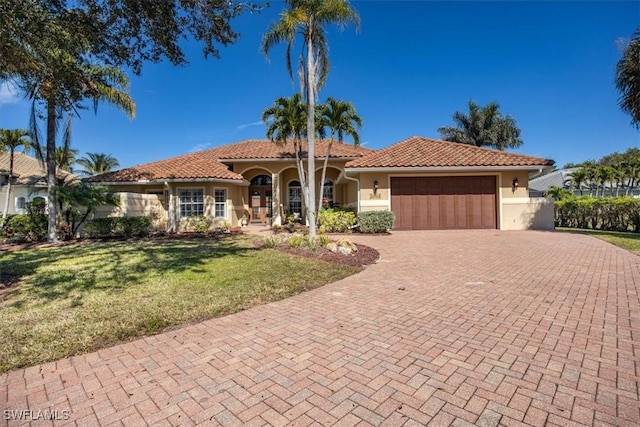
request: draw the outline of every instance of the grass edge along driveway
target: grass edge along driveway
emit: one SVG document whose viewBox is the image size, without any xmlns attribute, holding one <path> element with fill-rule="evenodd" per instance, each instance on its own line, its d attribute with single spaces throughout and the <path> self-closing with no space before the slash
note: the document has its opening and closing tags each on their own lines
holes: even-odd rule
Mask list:
<svg viewBox="0 0 640 427">
<path fill-rule="evenodd" d="M 640 233 L 606 231 L 585 229 L 565 228 L 558 228 L 557 230 L 559 231 L 575 233 L 587 235 L 603 240 L 609 243 L 627 250 L 635 254 L 640 256 Z"/>
<path fill-rule="evenodd" d="M 15 288 L 0 295 L 0 372 L 42 363 L 107 347 L 123 341 L 158 333 L 173 327 L 186 325 L 236 312 L 261 304 L 282 299 L 335 281 L 356 273 L 360 269 L 286 254 L 272 249 L 254 249 L 249 236 L 230 236 L 219 239 L 200 239 L 93 243 L 51 248 L 29 249 L 0 253 L 0 277 L 19 283 Z"/>
</svg>

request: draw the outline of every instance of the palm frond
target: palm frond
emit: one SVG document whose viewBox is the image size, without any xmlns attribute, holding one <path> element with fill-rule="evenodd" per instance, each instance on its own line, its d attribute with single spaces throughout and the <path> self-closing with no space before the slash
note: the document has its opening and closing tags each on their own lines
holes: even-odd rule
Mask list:
<svg viewBox="0 0 640 427">
<path fill-rule="evenodd" d="M 620 93 L 618 101 L 620 108 L 631 116 L 631 122 L 633 126 L 640 129 L 640 28 L 639 26 L 632 38 L 624 49 L 622 57 L 616 65 L 615 85 Z"/>
<path fill-rule="evenodd" d="M 38 160 L 43 168 L 46 161 L 46 157 L 45 150 L 40 131 L 38 123 L 38 119 L 37 112 L 36 103 L 35 99 L 31 102 L 30 113 L 29 127 L 31 140 L 33 141 L 33 148 L 36 159 Z"/>
</svg>

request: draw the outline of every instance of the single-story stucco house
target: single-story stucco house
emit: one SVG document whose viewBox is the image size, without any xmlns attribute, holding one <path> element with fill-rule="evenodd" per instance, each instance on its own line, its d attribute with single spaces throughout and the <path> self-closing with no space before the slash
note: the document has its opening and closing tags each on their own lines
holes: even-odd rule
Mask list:
<svg viewBox="0 0 640 427">
<path fill-rule="evenodd" d="M 35 158 L 20 152 L 14 152 L 13 179 L 8 209 L 8 214 L 23 214 L 27 213 L 27 204 L 38 198 L 42 198 L 46 203 L 47 195 L 47 175 L 46 170 L 43 164 Z M 9 152 L 0 153 L 0 212 L 4 211 L 9 178 L 10 156 Z M 66 181 L 76 180 L 78 178 L 64 170 L 57 170 L 58 179 L 63 179 Z"/>
<path fill-rule="evenodd" d="M 323 205 L 350 207 L 358 212 L 376 210 L 392 210 L 396 217 L 396 229 L 465 229 L 478 228 L 501 229 L 553 229 L 553 204 L 547 199 L 532 199 L 528 197 L 528 177 L 530 172 L 552 167 L 552 160 L 415 136 L 383 149 L 377 150 L 336 143 L 332 145 L 327 175 L 323 187 Z M 302 215 L 301 191 L 292 144 L 279 145 L 267 139 L 243 141 L 207 150 L 140 165 L 93 177 L 87 181 L 108 185 L 113 191 L 121 192 L 121 205 L 114 209 L 101 211 L 99 215 L 151 215 L 160 226 L 172 231 L 180 230 L 182 221 L 191 216 L 203 216 L 235 226 L 239 225 L 243 214 L 248 214 L 251 222 L 282 224 L 290 214 Z M 322 162 L 328 145 L 326 141 L 316 141 L 318 193 Z"/>
</svg>

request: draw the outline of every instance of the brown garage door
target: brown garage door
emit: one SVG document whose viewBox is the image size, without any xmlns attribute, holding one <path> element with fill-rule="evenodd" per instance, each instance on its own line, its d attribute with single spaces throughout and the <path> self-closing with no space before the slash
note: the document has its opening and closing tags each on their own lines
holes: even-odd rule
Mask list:
<svg viewBox="0 0 640 427">
<path fill-rule="evenodd" d="M 420 229 L 464 229 L 497 228 L 496 217 L 496 176 L 465 176 L 463 177 L 391 177 L 391 207 L 396 216 L 395 229 L 401 230 Z"/>
</svg>

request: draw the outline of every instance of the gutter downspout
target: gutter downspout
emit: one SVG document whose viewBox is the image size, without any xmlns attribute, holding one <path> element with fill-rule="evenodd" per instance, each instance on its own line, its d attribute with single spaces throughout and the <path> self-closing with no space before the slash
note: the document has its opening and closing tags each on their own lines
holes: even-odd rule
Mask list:
<svg viewBox="0 0 640 427">
<path fill-rule="evenodd" d="M 359 214 L 361 209 L 361 205 L 360 198 L 361 200 L 360 189 L 360 180 L 353 177 L 349 177 L 346 171 L 344 171 L 344 175 L 345 179 L 353 181 L 355 181 L 357 185 L 357 213 Z"/>
</svg>

